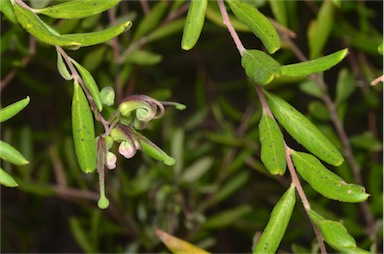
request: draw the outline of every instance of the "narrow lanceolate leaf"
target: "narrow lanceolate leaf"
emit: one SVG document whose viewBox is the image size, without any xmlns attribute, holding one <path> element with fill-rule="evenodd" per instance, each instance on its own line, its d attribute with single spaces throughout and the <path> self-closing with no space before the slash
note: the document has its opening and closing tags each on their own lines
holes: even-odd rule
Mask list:
<svg viewBox="0 0 384 254">
<path fill-rule="evenodd" d="M 76 67 L 80 73 L 81 76 L 87 88 L 91 94 L 94 101 L 98 110 L 101 112 L 103 108 L 103 105 L 100 93 L 100 91 L 93 77 L 89 71 L 81 65 L 75 61 L 76 60 L 71 59 L 72 62 Z"/>
<path fill-rule="evenodd" d="M 11 176 L 1 168 L 0 169 L 0 184 L 1 184 L 8 187 L 17 187 L 18 185 L 16 181 L 14 180 L 12 176 Z"/>
<path fill-rule="evenodd" d="M 316 225 L 319 229 L 324 239 L 330 246 L 336 250 L 341 253 L 347 253 L 349 254 L 354 253 L 358 254 L 359 253 L 365 254 L 366 253 L 371 253 L 357 247 L 355 239 L 350 235 L 344 225 L 339 222 L 328 220 L 323 217 L 317 213 L 313 210 L 309 210 L 309 215 L 311 219 Z"/>
<path fill-rule="evenodd" d="M 320 56 L 327 41 L 331 31 L 334 24 L 333 19 L 334 21 L 334 4 L 330 1 L 324 1 L 318 13 L 318 15 L 315 21 L 313 21 L 309 27 L 308 34 L 308 38 L 310 53 L 310 58 L 312 59 Z"/>
<path fill-rule="evenodd" d="M 159 229 L 156 229 L 156 234 L 161 241 L 165 244 L 172 253 L 177 254 L 185 254 L 189 253 L 200 254 L 206 254 L 210 253 L 198 247 L 178 238 L 163 231 Z"/>
<path fill-rule="evenodd" d="M 280 39 L 276 30 L 268 19 L 254 7 L 244 2 L 237 0 L 228 0 L 229 5 L 231 9 L 237 18 L 243 23 L 248 26 L 253 33 L 258 37 L 259 37 L 262 42 L 268 51 L 271 54 L 277 51 L 281 47 Z"/>
<path fill-rule="evenodd" d="M 69 80 L 73 79 L 73 77 L 68 70 L 66 64 L 65 64 L 61 54 L 58 50 L 57 52 L 57 66 L 59 73 L 64 79 Z"/>
<path fill-rule="evenodd" d="M 246 72 L 247 76 L 253 79 L 257 83 L 262 85 L 266 85 L 272 81 L 276 77 L 280 75 L 280 67 L 279 63 L 270 56 L 264 52 L 259 50 L 245 50 L 241 59 L 241 63 Z"/>
<path fill-rule="evenodd" d="M 130 21 L 99 31 L 95 32 L 85 33 L 71 34 L 61 35 L 44 22 L 33 12 L 22 7 L 16 3 L 12 2 L 17 19 L 24 29 L 38 39 L 48 44 L 53 45 L 68 47 L 70 49 L 77 49 L 82 46 L 89 46 L 99 44 L 109 40 L 117 36 L 128 29 L 129 29 L 132 23 Z"/>
<path fill-rule="evenodd" d="M 5 121 L 13 117 L 28 105 L 30 101 L 30 97 L 26 97 L 26 98 L 13 103 L 2 109 L 0 109 L 0 123 Z"/>
<path fill-rule="evenodd" d="M 119 35 L 124 32 L 130 28 L 132 24 L 130 20 L 126 22 L 97 32 L 84 33 L 70 34 L 63 35 L 60 37 L 66 40 L 74 41 L 79 42 L 82 47 L 94 45 L 102 43 L 107 41 Z"/>
<path fill-rule="evenodd" d="M 77 18 L 81 18 L 97 14 L 109 9 L 118 3 L 121 0 L 77 0 L 75 1 L 71 1 L 58 4 L 42 9 L 36 9 L 35 12 L 37 13 L 46 15 L 55 18 L 63 18 L 68 19 Z"/>
<path fill-rule="evenodd" d="M 290 188 L 287 190 L 279 201 L 275 206 L 271 214 L 269 221 L 258 242 L 253 251 L 254 254 L 263 253 L 276 253 L 289 222 L 292 214 L 295 203 L 295 188 L 293 184 L 291 184 Z"/>
<path fill-rule="evenodd" d="M 365 188 L 362 186 L 354 184 L 348 184 L 340 177 L 328 169 L 315 157 L 313 155 L 301 152 L 292 152 L 292 158 L 297 170 L 304 179 L 317 191 L 324 196 L 331 199 L 340 201 L 345 202 L 361 202 L 367 199 L 370 195 L 365 192 Z"/>
<path fill-rule="evenodd" d="M 19 151 L 9 144 L 0 140 L 0 159 L 4 160 L 16 165 L 24 165 L 29 163 Z"/>
<path fill-rule="evenodd" d="M 284 145 L 283 136 L 276 122 L 270 116 L 263 112 L 263 114 L 259 126 L 259 137 L 261 145 L 261 159 L 263 163 L 270 173 L 274 175 L 278 174 L 281 175 L 285 174 L 286 167 L 285 150 Z"/>
<path fill-rule="evenodd" d="M 337 166 L 343 163 L 344 160 L 342 156 L 335 146 L 320 132 L 316 126 L 312 123 L 302 114 L 285 101 L 277 96 L 270 93 L 265 92 L 265 95 L 271 110 L 278 121 L 296 141 L 303 145 L 307 149 L 316 156 L 322 160 L 332 165 Z"/>
<path fill-rule="evenodd" d="M 93 117 L 88 102 L 84 93 L 78 82 L 74 81 L 74 92 L 72 104 L 72 122 L 73 136 L 76 154 L 80 167 L 83 172 L 88 173 L 93 172 L 96 168 L 96 146 L 94 126 Z"/>
<path fill-rule="evenodd" d="M 10 1 L 11 0 L 1 0 L 0 8 L 0 12 L 4 14 L 12 23 L 17 23 L 16 17 L 14 13 L 12 5 Z"/>
<path fill-rule="evenodd" d="M 287 15 L 286 13 L 288 10 L 287 6 L 285 1 L 281 1 L 269 0 L 268 2 L 274 15 L 276 20 L 282 25 L 286 27 L 287 27 Z"/>
<path fill-rule="evenodd" d="M 281 75 L 290 76 L 304 76 L 325 71 L 329 69 L 339 63 L 348 53 L 348 49 L 343 49 L 329 55 L 313 60 L 303 62 L 294 64 L 285 65 L 281 66 Z"/>
<path fill-rule="evenodd" d="M 39 40 L 48 44 L 53 45 L 64 46 L 72 48 L 80 48 L 80 43 L 69 38 L 63 38 L 56 32 L 52 29 L 38 17 L 35 13 L 22 7 L 13 1 L 12 2 L 14 12 L 17 20 L 25 30 Z"/>
<path fill-rule="evenodd" d="M 207 0 L 192 0 L 190 4 L 187 16 L 184 27 L 182 40 L 181 45 L 182 49 L 189 50 L 193 48 L 197 42 L 199 38 L 204 24 L 206 8 L 207 8 Z"/>
</svg>

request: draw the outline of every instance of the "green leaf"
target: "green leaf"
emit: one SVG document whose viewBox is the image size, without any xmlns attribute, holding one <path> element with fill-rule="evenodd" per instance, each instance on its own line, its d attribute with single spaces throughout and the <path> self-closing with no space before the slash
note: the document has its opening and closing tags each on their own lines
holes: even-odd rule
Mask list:
<svg viewBox="0 0 384 254">
<path fill-rule="evenodd" d="M 84 82 L 84 83 L 92 96 L 98 110 L 101 112 L 103 108 L 103 105 L 99 89 L 93 77 L 89 71 L 74 60 L 72 58 L 71 61 L 76 67 L 80 73 L 81 76 Z"/>
<path fill-rule="evenodd" d="M 158 28 L 154 31 L 149 34 L 147 38 L 149 40 L 146 42 L 151 42 L 155 40 L 161 39 L 177 33 L 183 29 L 185 23 L 185 19 L 179 19 L 175 21 L 164 25 Z"/>
<path fill-rule="evenodd" d="M 125 62 L 133 63 L 141 65 L 153 65 L 158 63 L 162 60 L 162 56 L 158 54 L 149 51 L 141 50 L 134 50 L 125 60 Z"/>
<path fill-rule="evenodd" d="M 16 24 L 17 22 L 17 20 L 13 10 L 12 5 L 10 0 L 1 0 L 0 8 L 0 12 L 2 12 L 11 22 Z"/>
<path fill-rule="evenodd" d="M 308 213 L 312 221 L 316 224 L 320 231 L 325 241 L 333 248 L 341 253 L 346 253 L 350 254 L 357 253 L 371 253 L 357 247 L 355 239 L 350 235 L 345 227 L 341 223 L 334 221 L 328 220 L 323 217 L 313 210 L 309 210 Z"/>
<path fill-rule="evenodd" d="M 135 41 L 139 39 L 143 36 L 147 34 L 151 31 L 158 26 L 161 21 L 161 19 L 164 15 L 166 11 L 167 7 L 167 3 L 162 1 L 154 5 L 150 12 L 141 20 L 133 37 L 133 41 Z"/>
<path fill-rule="evenodd" d="M 268 1 L 272 11 L 277 21 L 282 25 L 286 27 L 287 27 L 287 17 L 286 10 L 287 8 L 285 3 L 287 2 L 283 1 L 270 0 Z"/>
<path fill-rule="evenodd" d="M 305 76 L 316 73 L 325 71 L 329 69 L 339 63 L 348 53 L 348 49 L 343 49 L 329 55 L 313 60 L 303 62 L 294 64 L 285 65 L 281 66 L 281 75 L 290 76 Z"/>
<path fill-rule="evenodd" d="M 317 19 L 310 24 L 308 31 L 308 36 L 310 55 L 311 60 L 320 56 L 331 32 L 331 30 L 334 24 L 333 20 L 334 18 L 334 4 L 330 1 L 324 1 L 318 13 Z"/>
<path fill-rule="evenodd" d="M 1 184 L 8 187 L 17 187 L 18 185 L 16 181 L 14 180 L 12 176 L 11 176 L 1 168 L 0 169 L 0 184 Z"/>
<path fill-rule="evenodd" d="M 337 166 L 343 163 L 344 160 L 342 156 L 335 146 L 318 130 L 316 126 L 312 123 L 302 114 L 285 101 L 277 96 L 267 92 L 264 92 L 269 105 L 275 117 L 278 121 L 287 131 L 292 137 L 312 153 L 329 164 Z"/>
<path fill-rule="evenodd" d="M 84 252 L 89 253 L 95 253 L 97 252 L 93 247 L 91 242 L 89 238 L 89 232 L 83 228 L 81 224 L 79 219 L 75 217 L 70 217 L 69 222 L 70 229 L 74 238 Z"/>
<path fill-rule="evenodd" d="M 77 0 L 73 1 L 70 1 L 58 4 L 42 9 L 36 9 L 34 13 L 43 14 L 55 18 L 74 19 L 81 18 L 97 14 L 102 12 L 111 8 L 115 5 L 121 1 L 119 0 Z"/>
<path fill-rule="evenodd" d="M 383 43 L 381 43 L 377 48 L 379 54 L 382 55 L 383 55 Z"/>
<path fill-rule="evenodd" d="M 299 152 L 294 151 L 292 154 L 292 158 L 297 170 L 304 179 L 306 181 L 317 191 L 324 196 L 331 199 L 336 200 L 343 202 L 361 202 L 367 199 L 370 195 L 365 192 L 365 188 L 362 186 L 354 184 L 348 184 L 340 177 L 322 165 L 322 164 L 317 158 L 310 154 Z"/>
<path fill-rule="evenodd" d="M 259 240 L 257 244 L 253 250 L 253 253 L 275 253 L 279 246 L 289 222 L 293 211 L 296 199 L 295 198 L 295 188 L 293 184 L 291 184 L 290 188 L 287 190 L 278 202 L 273 209 L 268 223 Z"/>
<path fill-rule="evenodd" d="M 9 144 L 0 140 L 0 159 L 2 159 L 16 165 L 24 165 L 29 163 L 19 151 Z"/>
<path fill-rule="evenodd" d="M 257 83 L 262 85 L 266 85 L 272 81 L 276 77 L 280 75 L 280 67 L 279 63 L 270 56 L 264 52 L 259 50 L 245 50 L 241 59 L 242 65 L 246 72 L 247 76 L 253 79 Z"/>
<path fill-rule="evenodd" d="M 99 44 L 109 40 L 117 36 L 128 29 L 129 29 L 132 24 L 130 21 L 111 27 L 101 31 L 86 33 L 71 34 L 61 35 L 44 22 L 33 12 L 22 7 L 16 3 L 12 2 L 17 19 L 24 29 L 38 39 L 48 44 L 53 45 L 68 47 L 70 49 L 77 49 L 82 46 L 89 46 Z"/>
<path fill-rule="evenodd" d="M 192 165 L 185 169 L 183 173 L 180 178 L 180 181 L 188 183 L 194 183 L 210 169 L 214 161 L 212 157 L 203 157 L 192 164 Z"/>
<path fill-rule="evenodd" d="M 276 30 L 267 18 L 254 7 L 244 2 L 237 0 L 227 0 L 231 9 L 237 18 L 243 23 L 248 26 L 255 35 L 260 38 L 260 39 L 268 51 L 271 54 L 277 51 L 280 47 L 280 39 L 278 34 Z"/>
<path fill-rule="evenodd" d="M 81 170 L 86 173 L 92 173 L 96 168 L 96 146 L 94 126 L 93 118 L 91 110 L 86 97 L 82 89 L 77 81 L 75 79 L 74 86 L 74 93 L 72 103 L 72 122 L 73 136 L 76 154 Z"/>
<path fill-rule="evenodd" d="M 69 34 L 63 35 L 60 37 L 66 40 L 75 41 L 80 44 L 81 47 L 96 45 L 108 41 L 113 38 L 128 30 L 131 27 L 132 23 L 131 21 L 127 21 L 127 22 L 99 31 L 87 33 L 83 33 Z"/>
<path fill-rule="evenodd" d="M 382 150 L 382 142 L 378 139 L 374 137 L 371 131 L 367 131 L 359 135 L 354 136 L 350 138 L 350 142 L 352 146 L 358 148 L 365 149 L 369 151 L 375 151 L 380 152 L 378 151 Z"/>
<path fill-rule="evenodd" d="M 80 48 L 80 43 L 71 39 L 62 37 L 39 18 L 36 14 L 31 11 L 24 8 L 17 4 L 16 2 L 12 1 L 14 11 L 17 20 L 25 30 L 36 38 L 48 44 L 68 47 L 71 48 Z"/>
<path fill-rule="evenodd" d="M 182 39 L 181 46 L 183 50 L 189 50 L 193 48 L 196 44 L 199 38 L 204 24 L 206 8 L 207 8 L 207 0 L 191 0 L 187 16 L 185 22 Z"/>
<path fill-rule="evenodd" d="M 61 53 L 58 50 L 57 52 L 57 67 L 60 74 L 65 80 L 72 80 L 73 78 L 73 77 L 69 72 L 66 65 L 63 60 Z"/>
<path fill-rule="evenodd" d="M 30 101 L 30 96 L 26 97 L 26 98 L 13 103 L 4 108 L 0 109 L 0 123 L 5 121 L 13 117 L 28 105 Z"/>
<path fill-rule="evenodd" d="M 269 116 L 264 111 L 259 125 L 259 137 L 261 145 L 261 159 L 263 163 L 270 173 L 274 175 L 278 174 L 283 175 L 286 169 L 286 164 L 284 143 L 283 136 L 276 121 Z"/>
</svg>

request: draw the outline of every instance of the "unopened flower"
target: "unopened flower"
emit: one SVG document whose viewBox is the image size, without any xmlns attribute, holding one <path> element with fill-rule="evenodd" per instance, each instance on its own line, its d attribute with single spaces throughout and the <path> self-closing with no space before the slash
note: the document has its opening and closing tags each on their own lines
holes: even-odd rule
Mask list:
<svg viewBox="0 0 384 254">
<path fill-rule="evenodd" d="M 129 159 L 133 157 L 136 153 L 136 146 L 128 141 L 122 141 L 120 145 L 118 150 L 120 151 L 118 152 L 126 158 Z"/>
<path fill-rule="evenodd" d="M 107 152 L 105 164 L 107 168 L 111 170 L 115 168 L 116 168 L 116 164 L 117 158 L 112 152 Z"/>
</svg>

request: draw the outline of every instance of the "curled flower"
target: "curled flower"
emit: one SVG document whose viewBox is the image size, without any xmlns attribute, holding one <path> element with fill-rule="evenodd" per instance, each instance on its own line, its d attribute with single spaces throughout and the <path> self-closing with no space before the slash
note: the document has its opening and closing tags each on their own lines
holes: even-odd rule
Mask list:
<svg viewBox="0 0 384 254">
<path fill-rule="evenodd" d="M 120 113 L 124 116 L 130 116 L 133 111 L 136 111 L 136 118 L 140 121 L 144 122 L 148 122 L 153 119 L 160 118 L 164 113 L 164 106 L 158 101 L 148 96 L 144 95 L 133 95 L 128 97 L 120 104 L 119 109 Z M 158 111 L 159 108 L 159 113 Z"/>
</svg>

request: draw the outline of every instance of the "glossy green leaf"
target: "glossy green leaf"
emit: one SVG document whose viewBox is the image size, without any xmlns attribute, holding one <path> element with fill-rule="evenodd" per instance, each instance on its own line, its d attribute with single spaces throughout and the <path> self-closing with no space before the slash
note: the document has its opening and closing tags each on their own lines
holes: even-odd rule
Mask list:
<svg viewBox="0 0 384 254">
<path fill-rule="evenodd" d="M 57 68 L 59 72 L 60 75 L 66 80 L 72 80 L 73 78 L 73 77 L 69 72 L 60 52 L 58 50 L 57 53 Z"/>
<path fill-rule="evenodd" d="M 275 117 L 278 121 L 290 135 L 312 153 L 329 164 L 337 166 L 343 163 L 344 160 L 342 156 L 335 146 L 318 130 L 316 126 L 312 123 L 302 114 L 285 101 L 277 96 L 270 93 L 264 92 L 269 105 Z"/>
<path fill-rule="evenodd" d="M 165 232 L 161 230 L 157 229 L 156 234 L 158 237 L 167 247 L 173 254 L 184 254 L 188 253 L 201 254 L 209 254 L 208 252 L 190 243 L 176 237 Z"/>
<path fill-rule="evenodd" d="M 279 49 L 281 45 L 279 36 L 276 30 L 268 19 L 260 12 L 254 7 L 250 5 L 245 2 L 242 2 L 238 0 L 228 0 L 229 5 L 231 9 L 237 18 L 243 23 L 248 26 L 255 35 L 260 38 L 260 39 L 270 54 L 275 52 Z"/>
<path fill-rule="evenodd" d="M 297 170 L 304 179 L 317 191 L 324 196 L 331 199 L 336 200 L 343 202 L 361 202 L 367 199 L 370 195 L 365 192 L 365 188 L 362 186 L 354 184 L 348 184 L 340 177 L 331 171 L 326 168 L 317 158 L 310 154 L 294 151 L 296 152 L 292 152 L 292 158 L 295 166 Z"/>
<path fill-rule="evenodd" d="M 286 12 L 287 8 L 285 2 L 286 4 L 286 1 L 282 1 L 270 0 L 268 2 L 275 17 L 278 22 L 283 26 L 287 27 L 287 14 Z"/>
<path fill-rule="evenodd" d="M 153 65 L 158 63 L 162 60 L 162 56 L 158 54 L 149 51 L 141 50 L 134 50 L 125 60 L 125 62 L 133 63 L 141 65 Z"/>
<path fill-rule="evenodd" d="M 66 40 L 75 41 L 80 44 L 81 47 L 96 45 L 108 41 L 113 38 L 128 30 L 131 26 L 132 25 L 131 21 L 127 21 L 127 22 L 111 27 L 107 28 L 103 30 L 94 32 L 87 33 L 83 33 L 69 34 L 63 35 L 60 37 Z"/>
<path fill-rule="evenodd" d="M 309 48 L 310 52 L 309 54 L 311 59 L 319 57 L 322 53 L 325 45 L 331 32 L 331 30 L 334 24 L 333 19 L 334 21 L 334 4 L 330 1 L 324 1 L 318 13 L 318 15 L 315 21 L 313 21 L 309 27 L 308 34 Z"/>
<path fill-rule="evenodd" d="M 86 97 L 82 89 L 76 80 L 74 83 L 74 93 L 72 103 L 72 122 L 73 136 L 76 154 L 81 170 L 86 173 L 92 173 L 96 168 L 96 146 L 94 125 L 92 113 Z"/>
<path fill-rule="evenodd" d="M 264 52 L 259 50 L 245 50 L 241 59 L 241 63 L 246 72 L 247 76 L 253 79 L 257 83 L 262 85 L 266 85 L 272 81 L 276 77 L 280 75 L 280 67 L 279 63 L 270 56 Z"/>
<path fill-rule="evenodd" d="M 5 121 L 13 117 L 28 105 L 30 101 L 30 97 L 26 97 L 26 98 L 13 103 L 9 105 L 4 108 L 0 109 L 0 123 Z"/>
<path fill-rule="evenodd" d="M 293 184 L 291 184 L 290 188 L 287 190 L 275 206 L 272 211 L 269 221 L 258 242 L 254 249 L 253 248 L 253 253 L 276 253 L 292 215 L 296 200 L 295 195 L 295 188 Z"/>
<path fill-rule="evenodd" d="M 25 30 L 36 38 L 48 44 L 68 47 L 71 48 L 80 48 L 81 43 L 69 38 L 63 38 L 38 17 L 35 13 L 22 7 L 16 3 L 12 1 L 14 12 L 16 16 L 17 20 Z"/>
<path fill-rule="evenodd" d="M 265 113 L 263 113 L 259 126 L 259 137 L 261 145 L 261 159 L 263 163 L 270 173 L 274 175 L 278 174 L 283 175 L 286 169 L 286 164 L 284 143 L 283 136 L 275 120 Z"/>
<path fill-rule="evenodd" d="M 36 9 L 34 13 L 43 14 L 55 18 L 62 18 L 66 19 L 81 18 L 97 14 L 102 12 L 111 8 L 115 5 L 121 1 L 119 0 L 76 0 L 74 1 L 70 1 L 58 4 L 42 9 Z"/>
<path fill-rule="evenodd" d="M 1 168 L 0 169 L 0 184 L 1 184 L 8 187 L 16 187 L 18 186 L 17 182 L 13 179 L 13 177 L 6 172 Z"/>
<path fill-rule="evenodd" d="M 152 7 L 152 8 L 150 12 L 142 19 L 137 28 L 136 32 L 135 32 L 133 37 L 133 41 L 140 39 L 143 36 L 147 34 L 154 29 L 161 23 L 161 19 L 164 15 L 166 11 L 167 7 L 167 3 L 162 1 L 157 3 Z"/>
<path fill-rule="evenodd" d="M 200 36 L 204 23 L 207 4 L 208 0 L 191 0 L 187 16 L 185 22 L 181 44 L 181 48 L 185 50 L 189 50 L 193 48 L 196 44 Z"/>
<path fill-rule="evenodd" d="M 317 213 L 313 210 L 309 210 L 308 214 L 313 222 L 317 225 L 324 239 L 330 246 L 336 250 L 341 253 L 355 254 L 362 253 L 362 254 L 371 253 L 357 247 L 355 239 L 350 235 L 344 225 L 339 222 L 328 220 L 323 217 Z"/>
<path fill-rule="evenodd" d="M 35 13 L 22 7 L 16 3 L 12 2 L 17 19 L 24 29 L 38 39 L 48 44 L 68 47 L 70 49 L 77 49 L 82 46 L 89 46 L 99 44 L 109 40 L 117 36 L 131 27 L 131 22 L 129 21 L 106 29 L 101 31 L 86 33 L 71 34 L 61 35 L 52 28 L 47 24 L 40 19 Z"/>
<path fill-rule="evenodd" d="M 103 108 L 103 104 L 101 98 L 100 92 L 95 80 L 89 71 L 74 60 L 72 58 L 71 61 L 76 67 L 80 73 L 81 76 L 95 103 L 98 110 L 101 112 Z"/>
<path fill-rule="evenodd" d="M 180 181 L 190 183 L 194 183 L 208 171 L 211 167 L 214 161 L 215 160 L 211 157 L 203 157 L 195 162 L 191 165 L 185 169 L 180 178 Z"/>
<path fill-rule="evenodd" d="M 313 60 L 303 62 L 294 64 L 285 65 L 281 66 L 281 75 L 290 76 L 304 76 L 325 71 L 329 69 L 339 63 L 348 53 L 348 49 L 343 49 L 329 55 Z"/>
<path fill-rule="evenodd" d="M 19 151 L 9 144 L 0 140 L 0 159 L 2 159 L 16 165 L 24 165 L 29 163 Z"/>
<path fill-rule="evenodd" d="M 1 0 L 0 8 L 0 12 L 4 14 L 12 23 L 17 23 L 17 20 L 13 10 L 13 8 L 10 0 Z"/>
</svg>

